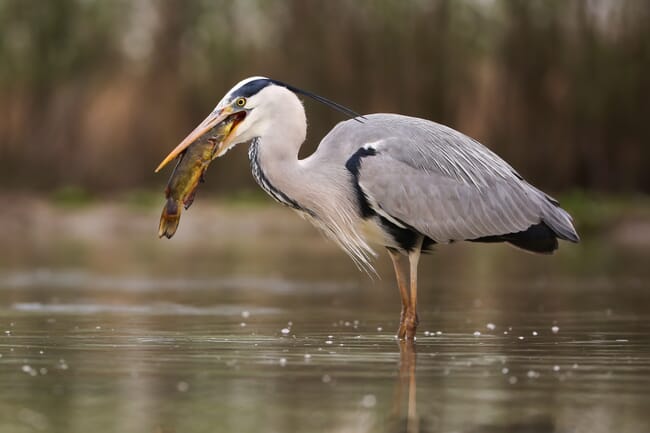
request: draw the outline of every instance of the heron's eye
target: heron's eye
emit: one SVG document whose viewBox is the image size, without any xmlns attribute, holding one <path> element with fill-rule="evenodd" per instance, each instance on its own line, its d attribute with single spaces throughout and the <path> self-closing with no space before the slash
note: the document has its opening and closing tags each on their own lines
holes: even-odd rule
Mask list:
<svg viewBox="0 0 650 433">
<path fill-rule="evenodd" d="M 246 98 L 240 97 L 235 102 L 235 104 L 239 107 L 244 107 L 246 103 Z"/>
</svg>

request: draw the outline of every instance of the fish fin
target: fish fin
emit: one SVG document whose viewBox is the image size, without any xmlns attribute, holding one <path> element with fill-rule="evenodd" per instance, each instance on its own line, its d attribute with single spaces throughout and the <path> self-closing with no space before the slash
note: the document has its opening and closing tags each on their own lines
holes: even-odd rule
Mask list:
<svg viewBox="0 0 650 433">
<path fill-rule="evenodd" d="M 186 199 L 183 202 L 184 208 L 187 210 L 192 204 L 195 198 L 197 189 L 196 186 L 188 195 Z"/>
<path fill-rule="evenodd" d="M 179 224 L 181 212 L 181 208 L 178 202 L 171 197 L 169 197 L 164 207 L 161 215 L 158 234 L 159 238 L 166 237 L 169 239 L 175 234 Z"/>
</svg>

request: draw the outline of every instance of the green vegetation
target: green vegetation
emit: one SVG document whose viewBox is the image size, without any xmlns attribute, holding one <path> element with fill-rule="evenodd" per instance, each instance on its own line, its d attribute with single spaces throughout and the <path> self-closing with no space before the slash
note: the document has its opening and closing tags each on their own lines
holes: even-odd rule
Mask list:
<svg viewBox="0 0 650 433">
<path fill-rule="evenodd" d="M 85 207 L 95 203 L 95 198 L 91 192 L 79 186 L 70 185 L 58 188 L 50 194 L 50 200 L 54 205 L 69 208 Z"/>
<path fill-rule="evenodd" d="M 637 219 L 650 220 L 650 197 L 646 195 L 635 194 L 619 195 L 607 195 L 576 190 L 570 193 L 562 195 L 560 200 L 563 207 L 571 213 L 581 234 L 596 233 L 624 222 Z"/>
<path fill-rule="evenodd" d="M 146 209 L 161 206 L 164 202 L 164 194 L 158 191 L 142 189 L 132 189 L 134 190 L 129 190 L 119 195 L 117 199 L 118 203 L 126 205 L 126 206 L 135 210 Z"/>
<path fill-rule="evenodd" d="M 650 220 L 650 196 L 642 194 L 610 194 L 590 192 L 576 189 L 557 197 L 564 208 L 571 213 L 581 234 L 586 235 L 603 231 L 624 223 L 637 220 Z M 77 186 L 68 186 L 58 189 L 50 195 L 51 203 L 58 207 L 73 208 L 86 207 L 106 203 L 115 203 L 135 211 L 147 211 L 162 208 L 164 201 L 164 194 L 161 190 L 147 189 L 128 190 L 116 195 L 95 195 Z M 229 193 L 213 193 L 206 191 L 201 187 L 198 192 L 196 202 L 203 205 L 210 204 L 220 207 L 245 210 L 277 205 L 260 189 L 239 189 Z"/>
</svg>

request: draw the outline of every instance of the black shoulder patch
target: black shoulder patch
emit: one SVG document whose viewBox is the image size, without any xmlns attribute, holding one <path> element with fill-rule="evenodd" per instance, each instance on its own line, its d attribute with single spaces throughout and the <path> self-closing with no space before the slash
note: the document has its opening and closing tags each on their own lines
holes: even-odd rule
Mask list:
<svg viewBox="0 0 650 433">
<path fill-rule="evenodd" d="M 360 147 L 347 161 L 345 166 L 351 174 L 353 178 L 352 181 L 357 197 L 359 207 L 362 217 L 365 219 L 369 218 L 375 214 L 370 205 L 365 194 L 360 187 L 358 177 L 361 164 L 361 159 L 368 156 L 373 156 L 377 154 L 376 149 Z"/>
<path fill-rule="evenodd" d="M 399 246 L 402 250 L 409 251 L 413 250 L 419 237 L 424 236 L 424 240 L 422 248 L 423 251 L 428 250 L 435 242 L 428 237 L 422 234 L 414 228 L 395 217 L 391 217 L 403 227 L 401 227 L 395 224 L 383 216 L 377 214 L 370 205 L 367 197 L 359 185 L 359 173 L 361 166 L 362 159 L 366 157 L 378 155 L 376 149 L 361 147 L 348 159 L 345 165 L 347 169 L 351 174 L 353 178 L 353 183 L 362 217 L 366 219 L 377 216 L 384 231 L 388 233 Z"/>
<path fill-rule="evenodd" d="M 272 84 L 273 84 L 272 80 L 264 78 L 260 78 L 249 82 L 235 90 L 232 94 L 233 98 L 239 97 L 243 97 L 247 98 L 258 93 L 262 89 Z"/>
<path fill-rule="evenodd" d="M 377 154 L 376 150 L 372 148 L 367 148 L 361 147 L 349 158 L 345 165 L 348 170 L 356 177 L 358 177 L 361 161 L 362 158 L 368 156 L 373 156 Z"/>
</svg>

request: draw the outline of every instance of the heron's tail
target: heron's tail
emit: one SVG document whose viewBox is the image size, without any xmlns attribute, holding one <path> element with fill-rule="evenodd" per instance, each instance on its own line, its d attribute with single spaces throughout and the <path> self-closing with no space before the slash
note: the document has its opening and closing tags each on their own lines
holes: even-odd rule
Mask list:
<svg viewBox="0 0 650 433">
<path fill-rule="evenodd" d="M 159 238 L 166 237 L 169 239 L 175 234 L 179 224 L 181 212 L 181 207 L 178 202 L 171 197 L 168 197 L 161 215 L 158 234 Z"/>
<path fill-rule="evenodd" d="M 565 210 L 560 207 L 558 202 L 543 193 L 545 199 L 542 217 L 542 221 L 529 227 L 525 230 L 508 234 L 492 236 L 487 236 L 476 239 L 472 239 L 473 242 L 507 242 L 514 246 L 533 253 L 551 254 L 558 249 L 558 239 L 566 240 L 575 243 L 579 242 L 579 237 L 573 225 L 572 218 Z"/>
<path fill-rule="evenodd" d="M 580 239 L 573 225 L 573 220 L 569 213 L 564 210 L 557 201 L 546 195 L 547 201 L 547 205 L 543 215 L 543 221 L 555 234 L 559 239 L 566 240 L 575 243 L 579 242 Z"/>
</svg>

